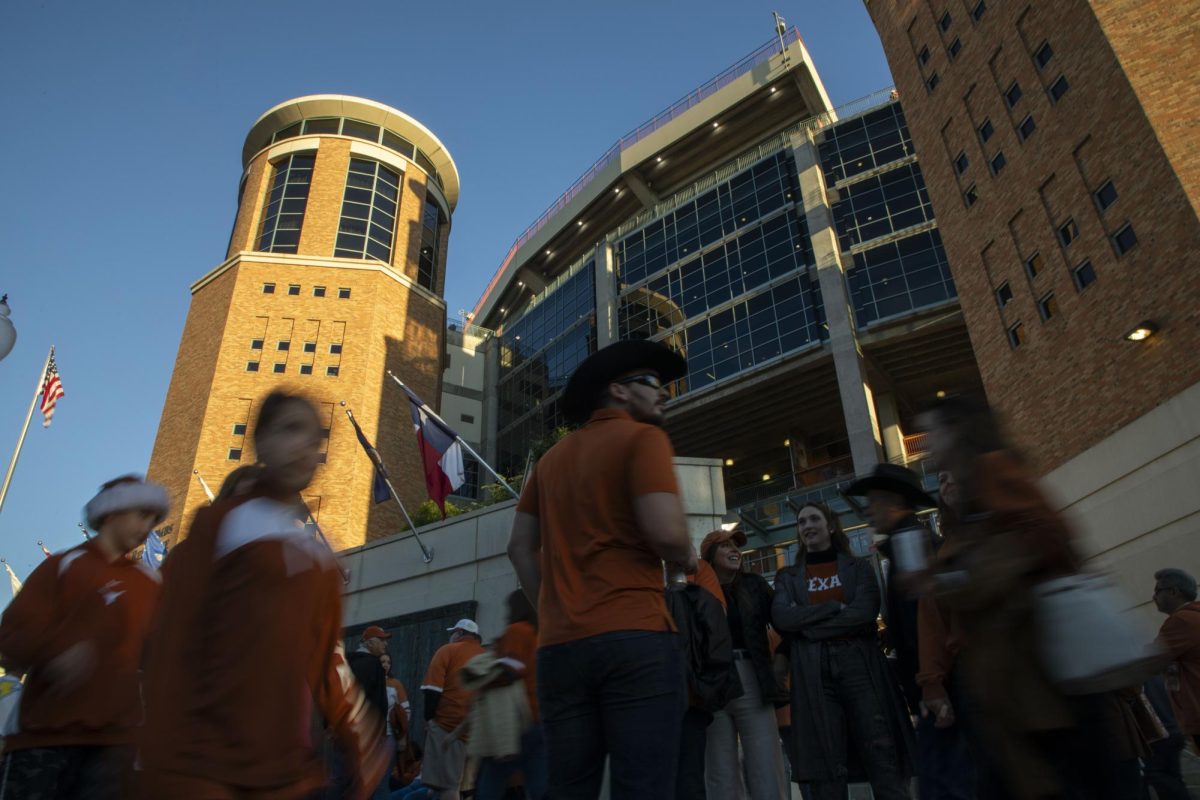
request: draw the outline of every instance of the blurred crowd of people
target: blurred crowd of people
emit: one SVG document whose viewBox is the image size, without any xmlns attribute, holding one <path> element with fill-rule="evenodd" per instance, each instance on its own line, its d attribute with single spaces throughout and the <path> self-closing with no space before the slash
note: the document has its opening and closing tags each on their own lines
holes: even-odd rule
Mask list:
<svg viewBox="0 0 1200 800">
<path fill-rule="evenodd" d="M 0 694 L 19 692 L 19 708 L 5 726 L 0 798 L 149 798 L 284 800 L 315 798 L 714 800 L 844 800 L 850 783 L 869 783 L 876 800 L 1108 800 L 1185 800 L 1181 753 L 1200 744 L 1200 608 L 1195 577 L 1172 566 L 1156 572 L 1152 601 L 1165 618 L 1156 641 L 1136 642 L 1106 581 L 1088 571 L 1069 525 L 1051 506 L 985 406 L 960 398 L 943 399 L 921 417 L 939 473 L 936 499 L 912 470 L 884 463 L 844 488 L 876 534 L 876 553 L 856 553 L 830 506 L 814 501 L 796 507 L 796 555 L 769 580 L 745 568 L 746 533 L 735 525 L 713 531 L 694 547 L 680 500 L 669 438 L 662 428 L 668 383 L 684 374 L 684 359 L 660 344 L 628 340 L 600 349 L 573 373 L 560 402 L 578 428 L 540 458 L 518 501 L 507 551 L 521 586 L 507 597 L 507 628 L 487 646 L 474 619 L 457 620 L 428 664 L 415 696 L 393 674 L 392 657 L 412 647 L 378 625 L 367 626 L 344 651 L 341 571 L 299 499 L 318 465 L 322 424 L 308 399 L 276 392 L 263 400 L 253 432 L 258 464 L 234 472 L 157 571 L 128 557 L 167 514 L 166 490 L 132 475 L 107 482 L 84 510 L 94 538 L 41 563 L 0 619 L 0 660 L 8 674 Z"/>
</svg>

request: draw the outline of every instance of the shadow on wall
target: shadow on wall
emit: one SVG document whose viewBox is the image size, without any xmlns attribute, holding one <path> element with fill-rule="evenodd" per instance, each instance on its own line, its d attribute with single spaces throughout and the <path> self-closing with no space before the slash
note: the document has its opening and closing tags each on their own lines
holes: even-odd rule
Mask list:
<svg viewBox="0 0 1200 800">
<path fill-rule="evenodd" d="M 427 668 L 436 650 L 450 641 L 447 629 L 463 618 L 476 619 L 477 603 L 473 600 L 408 614 L 404 614 L 346 627 L 343 635 L 347 652 L 352 652 L 359 646 L 361 633 L 368 625 L 378 625 L 393 636 L 388 641 L 388 651 L 392 659 L 392 676 L 402 683 L 408 696 L 412 713 L 411 734 L 423 747 L 424 739 L 424 719 L 423 696 L 420 688 Z"/>
</svg>

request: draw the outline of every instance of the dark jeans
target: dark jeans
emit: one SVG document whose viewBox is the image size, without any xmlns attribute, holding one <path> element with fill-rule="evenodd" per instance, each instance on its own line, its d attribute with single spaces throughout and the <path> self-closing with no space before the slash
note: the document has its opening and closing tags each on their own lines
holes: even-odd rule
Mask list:
<svg viewBox="0 0 1200 800">
<path fill-rule="evenodd" d="M 824 697 L 824 711 L 828 722 L 831 751 L 836 778 L 829 781 L 812 782 L 809 786 L 813 800 L 843 800 L 847 795 L 847 743 L 852 740 L 860 755 L 876 800 L 909 800 L 907 781 L 901 772 L 897 748 L 889 721 L 888 699 L 877 693 L 865 655 L 853 644 L 834 640 L 823 644 L 821 651 L 821 669 Z"/>
<path fill-rule="evenodd" d="M 546 775 L 547 771 L 545 738 L 541 723 L 532 725 L 521 737 L 521 753 L 516 757 L 508 759 L 483 758 L 475 791 L 475 800 L 504 800 L 510 780 L 519 769 L 522 774 L 525 796 L 530 800 L 543 800 L 546 793 Z"/>
<path fill-rule="evenodd" d="M 677 634 L 669 632 L 620 631 L 541 648 L 538 652 L 538 693 L 546 739 L 549 770 L 549 797 L 555 800 L 596 800 L 602 784 L 606 755 L 610 760 L 611 800 L 669 800 L 674 796 L 675 771 L 682 721 L 687 704 L 684 659 Z"/>
<path fill-rule="evenodd" d="M 1190 795 L 1183 781 L 1181 769 L 1181 754 L 1185 745 L 1185 738 L 1178 734 L 1151 744 L 1152 755 L 1145 765 L 1144 773 L 1146 784 L 1155 790 L 1158 800 L 1191 800 Z M 1148 798 L 1149 794 L 1144 786 L 1143 797 Z"/>
<path fill-rule="evenodd" d="M 0 800 L 120 800 L 130 795 L 134 751 L 133 747 L 51 747 L 20 750 L 5 754 L 0 770 Z"/>
<path fill-rule="evenodd" d="M 690 706 L 684 715 L 680 740 L 678 764 L 676 777 L 675 796 L 676 800 L 706 800 L 705 761 L 707 742 L 707 730 L 713 719 L 711 713 Z"/>
<path fill-rule="evenodd" d="M 965 726 L 970 710 L 952 678 L 947 681 L 948 697 L 956 717 L 955 724 L 947 728 L 937 729 L 933 714 L 919 718 L 916 729 L 919 797 L 923 800 L 973 800 L 976 796 L 976 775 L 970 743 Z"/>
</svg>

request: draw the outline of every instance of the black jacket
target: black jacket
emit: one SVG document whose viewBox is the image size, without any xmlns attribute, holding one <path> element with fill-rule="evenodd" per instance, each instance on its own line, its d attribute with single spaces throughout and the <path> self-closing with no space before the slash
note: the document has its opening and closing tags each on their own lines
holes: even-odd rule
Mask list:
<svg viewBox="0 0 1200 800">
<path fill-rule="evenodd" d="M 774 592 L 770 585 L 762 576 L 752 573 L 742 573 L 735 580 L 728 595 L 740 618 L 744 638 L 764 702 L 771 704 L 787 702 L 787 693 L 777 685 L 772 667 L 772 654 L 767 629 L 770 624 Z"/>
<path fill-rule="evenodd" d="M 833 780 L 842 766 L 833 762 L 821 665 L 822 649 L 828 640 L 837 639 L 847 642 L 861 653 L 870 673 L 875 695 L 882 703 L 881 712 L 885 716 L 897 750 L 902 772 L 911 776 L 915 744 L 914 735 L 895 676 L 878 646 L 875 631 L 881 600 L 880 589 L 870 562 L 844 554 L 837 555 L 838 573 L 845 597 L 844 607 L 832 603 L 809 604 L 806 558 L 801 554 L 795 566 L 782 570 L 776 577 L 772 617 L 777 629 L 790 637 L 792 728 L 793 740 L 791 754 L 795 759 L 794 781 L 801 782 Z M 845 751 L 851 755 L 855 749 L 852 745 Z"/>
<path fill-rule="evenodd" d="M 380 658 L 364 651 L 356 651 L 348 654 L 346 659 L 367 700 L 377 709 L 381 720 L 386 719 L 388 705 L 386 687 L 386 676 Z"/>
<path fill-rule="evenodd" d="M 729 702 L 742 694 L 742 688 L 734 668 L 730 633 L 724 608 L 706 589 L 694 584 L 668 588 L 666 593 L 667 605 L 675 621 L 685 650 L 691 705 L 710 713 L 722 710 Z"/>
</svg>

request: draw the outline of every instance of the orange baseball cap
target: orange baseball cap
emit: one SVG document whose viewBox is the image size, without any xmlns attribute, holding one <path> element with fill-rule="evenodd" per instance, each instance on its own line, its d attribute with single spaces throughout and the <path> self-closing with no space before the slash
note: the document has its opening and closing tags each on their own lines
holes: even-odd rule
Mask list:
<svg viewBox="0 0 1200 800">
<path fill-rule="evenodd" d="M 391 635 L 382 629 L 381 627 L 372 625 L 368 627 L 363 631 L 362 638 L 364 641 L 371 638 L 390 639 Z"/>
</svg>

